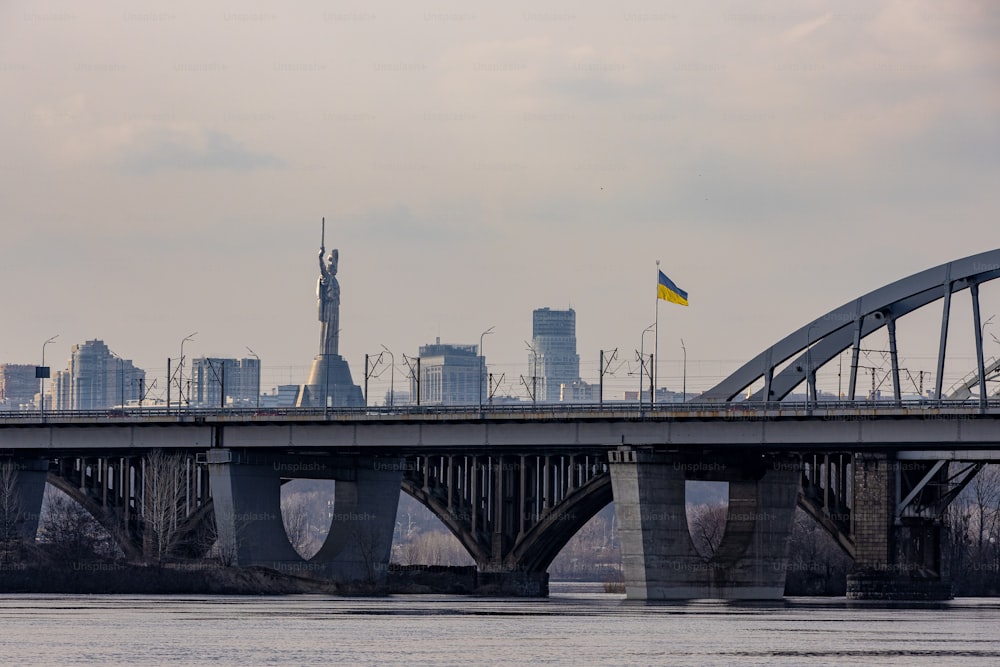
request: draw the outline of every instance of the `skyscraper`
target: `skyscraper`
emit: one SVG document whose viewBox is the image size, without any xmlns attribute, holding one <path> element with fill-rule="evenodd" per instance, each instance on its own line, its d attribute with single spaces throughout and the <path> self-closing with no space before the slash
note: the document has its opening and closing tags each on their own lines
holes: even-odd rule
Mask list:
<svg viewBox="0 0 1000 667">
<path fill-rule="evenodd" d="M 55 410 L 100 410 L 138 400 L 145 377 L 145 371 L 134 366 L 132 362 L 114 355 L 103 341 L 96 339 L 72 346 L 68 369 L 56 373 L 50 386 L 52 400 L 47 402 Z"/>
<path fill-rule="evenodd" d="M 256 405 L 260 371 L 258 359 L 212 358 L 203 357 L 192 360 L 190 400 L 192 406 L 207 407 L 221 407 L 228 404 L 250 406 Z"/>
<path fill-rule="evenodd" d="M 529 353 L 529 374 L 537 376 L 536 401 L 560 402 L 561 385 L 580 381 L 579 364 L 579 356 L 576 351 L 575 320 L 575 311 L 571 308 L 567 310 L 553 310 L 547 307 L 533 310 L 532 347 L 534 351 Z"/>
</svg>

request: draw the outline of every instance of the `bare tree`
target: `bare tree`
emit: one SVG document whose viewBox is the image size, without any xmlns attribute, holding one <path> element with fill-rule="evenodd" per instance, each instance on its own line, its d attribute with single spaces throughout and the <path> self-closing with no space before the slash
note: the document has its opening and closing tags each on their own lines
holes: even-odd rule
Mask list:
<svg viewBox="0 0 1000 667">
<path fill-rule="evenodd" d="M 724 503 L 691 505 L 686 508 L 690 533 L 696 550 L 705 558 L 710 559 L 715 555 L 723 539 L 727 522 L 728 504 Z"/>
<path fill-rule="evenodd" d="M 185 493 L 184 462 L 181 456 L 174 454 L 167 454 L 158 449 L 147 454 L 143 462 L 143 499 L 144 547 L 148 558 L 159 561 L 168 556 L 179 525 L 183 518 Z"/>
<path fill-rule="evenodd" d="M 291 545 L 305 559 L 311 558 L 321 546 L 315 536 L 309 521 L 308 499 L 300 495 L 289 495 L 281 497 L 281 513 L 285 531 Z"/>
<path fill-rule="evenodd" d="M 365 577 L 364 582 L 368 584 L 374 584 L 378 577 L 379 570 L 384 564 L 381 559 L 387 546 L 381 536 L 376 521 L 357 521 L 350 527 L 350 534 L 354 539 L 365 570 Z"/>
<path fill-rule="evenodd" d="M 45 549 L 58 563 L 65 564 L 96 560 L 117 559 L 122 555 L 113 538 L 83 507 L 60 491 L 46 486 L 39 532 Z"/>
<path fill-rule="evenodd" d="M 995 536 L 1000 508 L 1000 466 L 992 464 L 985 466 L 972 481 L 972 504 L 974 515 L 974 525 L 976 532 L 976 548 L 979 556 L 984 555 L 989 545 L 990 538 Z"/>
<path fill-rule="evenodd" d="M 234 536 L 231 544 L 219 539 L 218 528 L 215 517 L 206 527 L 202 536 L 207 546 L 206 550 L 209 557 L 214 559 L 224 567 L 230 567 L 237 564 L 239 548 L 245 538 L 246 522 L 234 521 Z"/>
<path fill-rule="evenodd" d="M 19 525 L 22 518 L 17 486 L 17 464 L 12 461 L 6 461 L 0 465 L 0 560 L 5 561 L 11 557 L 10 551 L 17 546 L 21 539 Z"/>
</svg>

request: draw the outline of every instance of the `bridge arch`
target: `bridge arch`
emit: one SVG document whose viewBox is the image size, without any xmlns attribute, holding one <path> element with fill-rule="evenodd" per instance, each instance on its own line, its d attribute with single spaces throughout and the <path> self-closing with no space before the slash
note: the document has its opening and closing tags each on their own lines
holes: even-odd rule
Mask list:
<svg viewBox="0 0 1000 667">
<path fill-rule="evenodd" d="M 596 452 L 592 455 L 417 456 L 408 459 L 401 489 L 433 512 L 454 535 L 476 562 L 480 572 L 508 574 L 541 580 L 552 561 L 575 534 L 614 498 L 605 455 Z"/>
<path fill-rule="evenodd" d="M 763 388 L 752 394 L 748 400 L 763 401 L 780 401 L 805 380 L 809 388 L 811 400 L 815 399 L 815 374 L 817 369 L 845 351 L 852 350 L 848 400 L 854 400 L 857 387 L 857 375 L 861 340 L 883 327 L 888 329 L 895 398 L 900 399 L 899 365 L 895 337 L 895 324 L 900 317 L 940 299 L 944 299 L 934 398 L 942 399 L 942 383 L 952 294 L 969 288 L 972 301 L 979 377 L 986 377 L 979 304 L 979 285 L 1000 277 L 1000 248 L 936 266 L 886 285 L 845 304 L 806 324 L 760 353 L 714 387 L 701 394 L 697 400 L 727 402 L 736 400 L 755 383 L 763 379 Z M 790 361 L 779 373 L 777 368 Z M 981 391 L 981 400 L 985 402 L 985 394 Z"/>
</svg>

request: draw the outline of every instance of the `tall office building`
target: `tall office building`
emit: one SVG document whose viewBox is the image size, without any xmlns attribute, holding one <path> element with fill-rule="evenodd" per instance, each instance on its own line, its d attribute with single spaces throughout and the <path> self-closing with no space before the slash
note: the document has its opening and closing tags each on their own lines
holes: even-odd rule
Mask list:
<svg viewBox="0 0 1000 667">
<path fill-rule="evenodd" d="M 571 308 L 567 310 L 553 310 L 547 307 L 533 310 L 532 348 L 533 352 L 529 350 L 529 375 L 537 378 L 535 384 L 538 401 L 557 402 L 561 400 L 561 388 L 563 384 L 569 385 L 580 380 L 579 363 L 579 356 L 576 351 L 575 320 L 575 311 Z"/>
<path fill-rule="evenodd" d="M 203 357 L 192 360 L 189 405 L 201 407 L 220 407 L 226 405 L 239 405 L 251 407 L 257 404 L 259 392 L 260 372 L 259 361 L 255 358 L 213 358 Z"/>
<path fill-rule="evenodd" d="M 55 410 L 99 410 L 139 400 L 145 380 L 145 371 L 135 367 L 132 361 L 115 356 L 103 341 L 96 339 L 72 346 L 68 369 L 55 372 L 49 391 L 51 398 L 45 402 Z"/>
<path fill-rule="evenodd" d="M 485 371 L 485 358 L 479 355 L 478 345 L 463 345 L 441 344 L 439 337 L 434 344 L 421 346 L 419 350 L 420 366 L 420 376 L 419 392 L 421 405 L 478 405 L 482 397 L 486 396 L 484 388 L 487 375 Z M 412 397 L 417 395 L 417 384 L 411 377 L 410 390 Z"/>
<path fill-rule="evenodd" d="M 22 364 L 0 364 L 0 411 L 19 411 L 23 406 L 32 405 L 39 390 L 39 381 L 35 375 L 35 366 Z"/>
</svg>

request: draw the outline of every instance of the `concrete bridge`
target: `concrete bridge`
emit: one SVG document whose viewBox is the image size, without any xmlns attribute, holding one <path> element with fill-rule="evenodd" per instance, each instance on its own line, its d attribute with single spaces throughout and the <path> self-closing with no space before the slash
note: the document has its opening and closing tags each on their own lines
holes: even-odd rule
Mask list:
<svg viewBox="0 0 1000 667">
<path fill-rule="evenodd" d="M 854 559 L 848 595 L 861 599 L 950 597 L 947 563 L 942 559 L 944 509 L 985 463 L 1000 458 L 1000 403 L 988 397 L 984 381 L 966 382 L 967 400 L 947 401 L 941 387 L 952 294 L 967 288 L 972 298 L 978 378 L 986 378 L 977 286 L 1000 275 L 1000 249 L 943 265 L 874 291 L 800 328 L 693 402 L 667 405 L 542 405 L 520 408 L 420 408 L 257 411 L 17 414 L 0 419 L 0 454 L 18 463 L 20 508 L 39 508 L 46 478 L 73 495 L 105 522 L 131 527 L 131 551 L 140 552 L 146 479 L 154 472 L 142 457 L 148 451 L 182 452 L 186 533 L 191 535 L 211 524 L 223 548 L 237 564 L 261 564 L 345 580 L 377 578 L 386 569 L 400 488 L 436 513 L 474 557 L 482 574 L 510 592 L 545 594 L 548 566 L 567 540 L 613 498 L 619 520 L 627 594 L 633 599 L 776 598 L 783 593 L 788 537 L 796 504 L 807 510 Z M 931 400 L 903 401 L 894 323 L 900 316 L 940 299 L 944 303 L 935 394 Z M 330 536 L 314 558 L 304 562 L 287 542 L 278 505 L 283 480 L 306 477 L 336 479 L 335 502 Z M 730 498 L 725 537 L 712 560 L 703 559 L 693 547 L 684 512 L 684 482 L 693 479 L 727 481 Z M 894 397 L 888 401 L 855 400 L 861 340 L 884 326 L 889 332 Z M 848 349 L 853 354 L 846 401 L 817 401 L 816 370 Z M 33 536 L 38 512 L 24 511 L 23 534 Z M 784 399 L 805 382 L 808 400 L 794 404 Z"/>
</svg>

